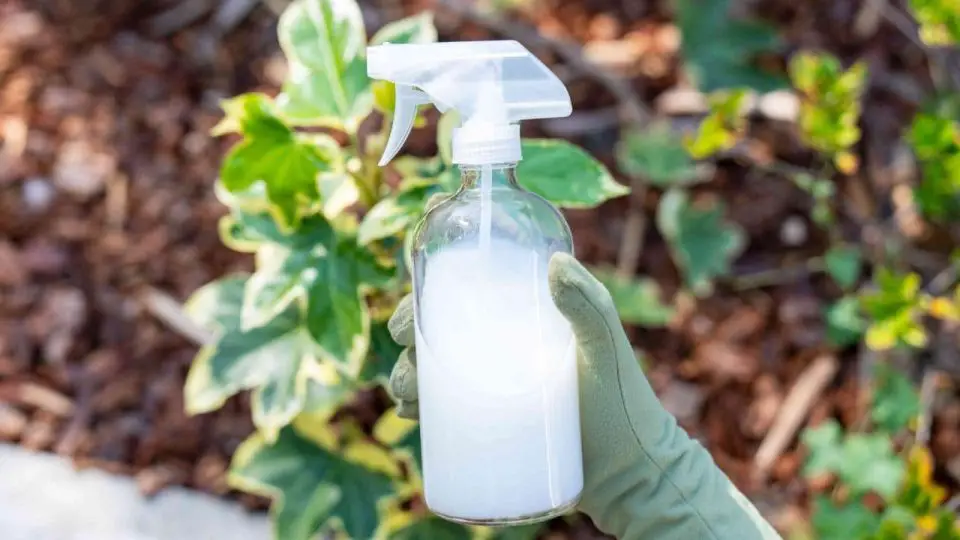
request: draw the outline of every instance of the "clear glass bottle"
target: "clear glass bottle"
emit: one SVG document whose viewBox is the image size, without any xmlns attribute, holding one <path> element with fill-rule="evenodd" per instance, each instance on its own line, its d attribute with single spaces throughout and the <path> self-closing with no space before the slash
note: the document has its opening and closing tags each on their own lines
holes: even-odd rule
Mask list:
<svg viewBox="0 0 960 540">
<path fill-rule="evenodd" d="M 583 485 L 575 343 L 568 323 L 554 306 L 547 281 L 548 263 L 554 252 L 572 253 L 572 238 L 568 225 L 557 209 L 544 199 L 519 187 L 514 162 L 493 165 L 461 166 L 462 188 L 453 196 L 428 212 L 416 229 L 413 247 L 417 368 L 426 505 L 438 515 L 459 522 L 490 525 L 533 522 L 563 513 L 578 502 Z"/>
</svg>

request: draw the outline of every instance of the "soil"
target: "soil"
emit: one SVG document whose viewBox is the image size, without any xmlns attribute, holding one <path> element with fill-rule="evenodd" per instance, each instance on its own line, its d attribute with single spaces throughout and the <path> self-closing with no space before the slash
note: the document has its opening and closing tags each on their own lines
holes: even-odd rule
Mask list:
<svg viewBox="0 0 960 540">
<path fill-rule="evenodd" d="M 4 0 L 0 8 L 0 440 L 72 457 L 77 463 L 135 476 L 146 494 L 175 484 L 239 498 L 252 509 L 266 508 L 264 499 L 229 491 L 223 476 L 235 447 L 253 430 L 245 398 L 234 399 L 218 412 L 190 419 L 183 412 L 182 385 L 196 346 L 156 320 L 140 299 L 152 288 L 182 300 L 201 285 L 230 271 L 251 269 L 251 259 L 221 246 L 215 224 L 224 211 L 211 190 L 223 154 L 232 142 L 208 136 L 220 116 L 219 100 L 246 91 L 276 92 L 285 69 L 275 35 L 276 15 L 264 0 L 232 22 L 227 15 L 248 2 L 224 0 L 192 22 L 181 21 L 200 0 Z M 804 454 L 793 442 L 776 460 L 767 479 L 754 473 L 753 458 L 793 382 L 817 356 L 839 354 L 840 373 L 814 404 L 805 425 L 833 417 L 854 426 L 864 414 L 860 372 L 872 358 L 855 347 L 836 354 L 827 347 L 822 312 L 842 291 L 817 273 L 789 272 L 774 286 L 739 288 L 758 272 L 792 267 L 823 251 L 827 239 L 809 220 L 810 199 L 789 182 L 727 159 L 718 163 L 715 179 L 694 190 L 697 200 L 720 199 L 749 236 L 749 248 L 713 297 L 687 305 L 670 329 L 627 329 L 637 348 L 645 353 L 651 381 L 668 408 L 708 447 L 719 465 L 774 519 L 786 523 L 803 517 L 807 492 L 826 488 L 798 475 Z M 898 138 L 931 83 L 922 51 L 887 18 L 856 33 L 862 2 L 848 0 L 734 2 L 736 9 L 772 21 L 788 42 L 788 52 L 803 48 L 827 49 L 845 60 L 864 59 L 872 69 L 859 150 L 863 174 L 836 182 L 842 201 L 840 235 L 869 249 L 877 244 L 878 224 L 894 215 L 891 191 L 898 175 L 911 174 Z M 546 35 L 583 44 L 586 52 L 625 75 L 646 105 L 658 111 L 664 94 L 687 83 L 678 61 L 679 38 L 666 2 L 635 0 L 546 0 L 516 19 Z M 931 412 L 937 479 L 955 492 L 960 478 L 960 416 L 955 363 L 943 349 L 906 362 L 917 383 L 928 366 L 945 372 Z M 613 167 L 612 147 L 620 135 L 617 121 L 582 126 L 611 112 L 618 102 L 603 85 L 568 68 L 566 74 L 576 110 L 594 112 L 569 122 L 526 126 L 529 135 L 567 135 Z M 596 210 L 568 211 L 578 255 L 589 263 L 616 263 L 629 200 L 621 198 Z M 745 151 L 752 156 L 774 156 L 802 166 L 816 166 L 815 157 L 803 149 L 791 124 L 756 118 Z M 636 272 L 656 278 L 670 299 L 680 283 L 663 241 L 650 225 Z M 384 0 L 362 3 L 370 31 L 387 21 L 434 5 L 429 0 Z M 441 8 L 437 20 L 443 39 L 498 37 L 490 28 Z M 931 234 L 917 244 L 915 265 L 929 278 L 949 251 L 949 235 Z M 599 538 L 587 521 L 557 525 L 553 538 Z M 415 132 L 413 152 L 433 153 L 431 131 Z M 655 209 L 659 194 L 651 190 L 641 202 L 649 217 Z"/>
</svg>

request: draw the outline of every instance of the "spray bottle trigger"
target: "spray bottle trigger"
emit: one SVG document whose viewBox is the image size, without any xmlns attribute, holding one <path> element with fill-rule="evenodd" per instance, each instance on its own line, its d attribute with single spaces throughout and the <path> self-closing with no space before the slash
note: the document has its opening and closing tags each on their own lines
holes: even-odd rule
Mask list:
<svg viewBox="0 0 960 540">
<path fill-rule="evenodd" d="M 412 130 L 416 116 L 418 106 L 430 103 L 430 98 L 426 93 L 411 86 L 396 84 L 394 114 L 390 134 L 382 157 L 379 162 L 379 166 L 384 166 L 392 160 L 400 150 Z"/>
</svg>

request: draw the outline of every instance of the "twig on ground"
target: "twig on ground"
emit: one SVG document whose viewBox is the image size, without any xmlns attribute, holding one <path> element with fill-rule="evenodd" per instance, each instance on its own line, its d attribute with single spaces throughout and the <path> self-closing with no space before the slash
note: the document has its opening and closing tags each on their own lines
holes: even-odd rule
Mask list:
<svg viewBox="0 0 960 540">
<path fill-rule="evenodd" d="M 172 329 L 197 345 L 204 345 L 212 343 L 216 338 L 213 334 L 198 325 L 186 315 L 181 304 L 169 295 L 153 288 L 147 288 L 139 297 L 141 303 L 148 311 Z"/>
<path fill-rule="evenodd" d="M 921 384 L 920 393 L 920 413 L 918 417 L 915 442 L 925 447 L 929 441 L 931 429 L 931 417 L 933 402 L 935 397 L 938 384 L 939 375 L 938 371 L 932 368 L 927 368 L 924 372 Z"/>
<path fill-rule="evenodd" d="M 440 0 L 439 4 L 468 20 L 504 36 L 535 47 L 551 48 L 570 68 L 596 80 L 616 97 L 628 122 L 636 124 L 643 124 L 652 117 L 652 113 L 641 101 L 628 81 L 587 60 L 582 53 L 582 48 L 578 45 L 543 35 L 533 28 L 481 12 L 472 5 L 462 0 Z"/>
<path fill-rule="evenodd" d="M 950 59 L 951 55 L 949 50 L 933 48 L 927 45 L 920 38 L 916 23 L 907 15 L 897 8 L 888 4 L 883 11 L 884 17 L 896 27 L 905 36 L 924 52 L 927 58 L 930 76 L 934 87 L 943 90 L 949 81 L 955 84 L 960 84 L 960 77 L 950 66 Z"/>
<path fill-rule="evenodd" d="M 948 267 L 939 272 L 929 283 L 926 288 L 926 292 L 934 296 L 940 295 L 946 292 L 960 277 L 960 264 L 955 263 L 951 263 Z"/>
<path fill-rule="evenodd" d="M 818 357 L 806 368 L 793 385 L 778 412 L 773 424 L 761 444 L 755 456 L 754 463 L 761 476 L 765 476 L 777 459 L 788 446 L 796 434 L 813 405 L 833 379 L 839 367 L 837 360 L 833 355 L 823 355 Z"/>
<path fill-rule="evenodd" d="M 925 51 L 927 50 L 927 46 L 919 39 L 918 33 L 914 22 L 900 10 L 890 4 L 886 4 L 882 12 L 883 17 L 897 28 L 900 32 L 917 46 Z"/>
<path fill-rule="evenodd" d="M 227 34 L 243 21 L 262 0 L 224 0 L 216 12 L 213 18 L 213 25 L 217 34 L 222 36 Z"/>
<path fill-rule="evenodd" d="M 74 404 L 71 399 L 57 391 L 33 382 L 12 381 L 8 383 L 0 384 L 0 401 L 6 401 L 37 408 L 50 413 L 59 417 L 68 417 L 74 412 Z"/>
<path fill-rule="evenodd" d="M 883 13 L 887 0 L 865 0 L 854 21 L 853 29 L 855 35 L 861 38 L 869 37 L 875 34 L 883 17 Z"/>
<path fill-rule="evenodd" d="M 280 16 L 290 4 L 292 0 L 261 0 L 262 3 L 272 12 L 277 16 Z"/>
<path fill-rule="evenodd" d="M 207 14 L 214 8 L 215 4 L 213 0 L 183 0 L 165 11 L 153 17 L 147 21 L 148 30 L 150 35 L 156 38 L 162 38 L 177 32 L 196 22 Z"/>
<path fill-rule="evenodd" d="M 773 268 L 748 274 L 730 276 L 727 280 L 734 289 L 739 291 L 787 283 L 810 274 L 824 271 L 825 265 L 822 257 L 813 257 L 802 263 L 789 266 Z"/>
</svg>

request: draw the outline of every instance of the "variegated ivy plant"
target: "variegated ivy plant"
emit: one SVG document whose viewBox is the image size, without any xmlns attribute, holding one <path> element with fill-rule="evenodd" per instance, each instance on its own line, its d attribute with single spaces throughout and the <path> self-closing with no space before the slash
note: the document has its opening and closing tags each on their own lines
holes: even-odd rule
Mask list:
<svg viewBox="0 0 960 540">
<path fill-rule="evenodd" d="M 354 538 L 470 538 L 482 533 L 428 516 L 419 500 L 418 435 L 413 424 L 386 413 L 371 430 L 348 413 L 357 396 L 384 383 L 399 351 L 384 326 L 398 299 L 409 290 L 409 272 L 403 257 L 405 242 L 431 194 L 456 189 L 459 178 L 445 151 L 452 120 L 443 119 L 439 131 L 441 154 L 431 159 L 401 157 L 388 172 L 375 166 L 386 135 L 359 128 L 370 115 L 383 116 L 382 126 L 389 127 L 394 89 L 389 84 L 371 83 L 366 74 L 365 50 L 368 43 L 360 10 L 354 0 L 295 0 L 279 19 L 279 40 L 290 67 L 280 95 L 245 94 L 224 102 L 225 119 L 215 128 L 216 135 L 235 134 L 241 138 L 226 155 L 216 187 L 218 197 L 230 209 L 219 225 L 223 242 L 232 249 L 255 256 L 253 274 L 229 276 L 204 286 L 187 302 L 189 315 L 216 336 L 195 358 L 185 389 L 187 411 L 197 414 L 215 410 L 234 394 L 250 390 L 252 414 L 257 431 L 235 452 L 229 475 L 232 487 L 272 497 L 276 538 L 283 540 L 306 540 L 328 531 Z M 524 186 L 563 207 L 590 207 L 627 192 L 603 166 L 579 148 L 560 140 L 525 140 L 519 176 Z M 438 38 L 430 13 L 390 23 L 375 34 L 369 43 L 433 42 Z M 524 530 L 508 529 L 497 534 L 522 539 Z"/>
</svg>

